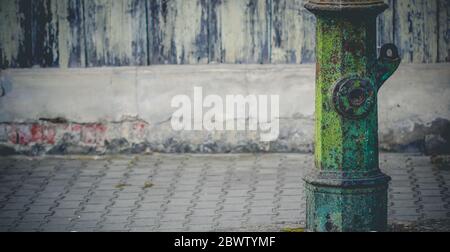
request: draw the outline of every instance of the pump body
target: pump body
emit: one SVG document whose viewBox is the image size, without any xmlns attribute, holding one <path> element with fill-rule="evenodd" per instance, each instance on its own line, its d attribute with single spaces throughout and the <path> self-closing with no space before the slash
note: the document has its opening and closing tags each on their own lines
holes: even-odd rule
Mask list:
<svg viewBox="0 0 450 252">
<path fill-rule="evenodd" d="M 376 32 L 376 17 L 388 7 L 383 1 L 373 0 L 311 0 L 304 6 L 316 15 L 317 21 L 316 34 L 317 38 L 316 53 L 317 57 L 316 78 L 315 170 L 306 177 L 307 221 L 307 229 L 311 231 L 335 232 L 358 231 L 385 231 L 387 227 L 387 191 L 390 178 L 379 170 L 377 94 L 379 90 L 388 78 L 393 74 L 400 64 L 400 59 L 397 48 L 392 44 L 385 45 L 381 48 L 379 57 L 377 57 Z"/>
</svg>

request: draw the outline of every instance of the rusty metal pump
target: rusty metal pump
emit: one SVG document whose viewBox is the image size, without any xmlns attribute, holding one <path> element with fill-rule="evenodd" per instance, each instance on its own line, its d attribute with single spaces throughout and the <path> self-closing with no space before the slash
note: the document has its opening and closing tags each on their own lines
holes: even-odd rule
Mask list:
<svg viewBox="0 0 450 252">
<path fill-rule="evenodd" d="M 384 82 L 395 72 L 401 62 L 397 48 L 392 44 L 383 45 L 377 58 L 376 31 L 376 17 L 389 7 L 382 0 L 311 0 L 304 6 L 317 17 L 317 38 L 316 53 L 317 57 L 316 102 L 315 170 L 305 178 L 307 201 L 307 227 L 308 231 L 331 232 L 362 231 L 385 231 L 387 227 L 387 191 L 390 178 L 379 170 L 377 94 Z"/>
</svg>

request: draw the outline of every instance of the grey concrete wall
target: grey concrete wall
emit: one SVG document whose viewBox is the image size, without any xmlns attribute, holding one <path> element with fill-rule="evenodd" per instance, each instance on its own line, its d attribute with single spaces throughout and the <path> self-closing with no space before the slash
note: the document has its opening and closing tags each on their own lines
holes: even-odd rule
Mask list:
<svg viewBox="0 0 450 252">
<path fill-rule="evenodd" d="M 3 153 L 50 154 L 93 154 L 154 151 L 163 152 L 249 152 L 256 151 L 279 152 L 310 152 L 313 148 L 314 124 L 314 97 L 315 65 L 217 65 L 187 66 L 163 66 L 77 69 L 9 69 L 1 72 L 0 82 L 6 94 L 0 98 L 0 146 Z M 406 65 L 401 66 L 397 73 L 385 84 L 380 93 L 380 136 L 381 146 L 384 150 L 399 151 L 436 151 L 449 146 L 448 141 L 450 129 L 450 64 Z M 192 96 L 194 86 L 203 87 L 204 96 L 214 94 L 224 97 L 230 94 L 275 94 L 280 96 L 280 135 L 277 140 L 269 143 L 260 142 L 258 132 L 244 131 L 185 131 L 177 132 L 171 129 L 170 119 L 176 108 L 171 107 L 171 98 L 181 94 Z M 239 118 L 227 118 L 235 121 Z"/>
</svg>

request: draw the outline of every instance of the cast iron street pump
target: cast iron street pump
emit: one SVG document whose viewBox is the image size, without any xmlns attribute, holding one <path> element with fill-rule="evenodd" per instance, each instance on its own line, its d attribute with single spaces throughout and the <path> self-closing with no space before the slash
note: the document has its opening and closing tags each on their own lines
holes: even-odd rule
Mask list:
<svg viewBox="0 0 450 252">
<path fill-rule="evenodd" d="M 380 55 L 377 59 L 376 35 L 376 17 L 389 7 L 381 0 L 311 0 L 304 6 L 317 16 L 317 39 L 316 52 L 317 56 L 316 103 L 315 170 L 305 178 L 307 199 L 307 227 L 308 231 L 331 232 L 362 231 L 385 231 L 387 227 L 387 191 L 390 178 L 379 170 L 377 95 L 379 90 L 387 79 L 395 72 L 401 62 L 397 48 L 391 44 L 384 45 L 380 51 Z"/>
</svg>

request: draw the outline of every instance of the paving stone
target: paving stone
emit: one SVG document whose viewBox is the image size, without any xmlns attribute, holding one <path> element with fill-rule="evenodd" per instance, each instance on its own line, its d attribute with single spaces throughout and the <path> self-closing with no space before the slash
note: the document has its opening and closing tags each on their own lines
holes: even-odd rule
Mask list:
<svg viewBox="0 0 450 252">
<path fill-rule="evenodd" d="M 301 209 L 301 206 L 306 202 L 302 202 L 305 200 L 299 200 L 296 202 L 280 202 L 278 205 L 278 209 L 281 210 L 296 210 Z M 301 197 L 298 198 L 301 199 Z"/>
<path fill-rule="evenodd" d="M 195 196 L 198 198 L 198 201 L 217 201 L 222 194 L 224 194 L 220 191 L 218 192 L 203 192 Z"/>
<path fill-rule="evenodd" d="M 140 210 L 135 212 L 134 219 L 139 219 L 154 218 L 158 218 L 158 211 L 140 211 Z"/>
<path fill-rule="evenodd" d="M 173 222 L 178 221 L 182 222 L 186 220 L 187 218 L 188 213 L 184 212 L 185 213 L 182 212 L 178 213 L 167 213 L 163 214 L 160 221 L 163 222 Z"/>
<path fill-rule="evenodd" d="M 278 186 L 255 186 L 257 187 L 253 190 L 252 191 L 253 194 L 272 194 L 278 190 Z M 249 188 L 245 190 L 248 192 L 252 189 Z"/>
<path fill-rule="evenodd" d="M 171 195 L 171 199 L 173 199 L 173 201 L 180 200 L 191 199 L 193 197 L 194 193 L 194 191 L 192 190 L 190 191 L 175 192 Z"/>
<path fill-rule="evenodd" d="M 416 197 L 413 193 L 409 194 L 391 194 L 390 196 L 390 200 L 393 201 L 402 201 L 406 200 L 409 201 L 413 201 L 417 198 Z"/>
<path fill-rule="evenodd" d="M 26 222 L 44 222 L 46 217 L 49 215 L 47 214 L 32 214 L 27 212 L 22 218 L 21 221 Z"/>
<path fill-rule="evenodd" d="M 67 224 L 63 225 L 55 224 L 50 224 L 48 225 L 44 225 L 46 226 L 39 228 L 44 232 L 53 232 L 51 233 L 58 232 L 69 232 L 68 230 L 68 226 Z"/>
<path fill-rule="evenodd" d="M 251 202 L 251 206 L 254 207 L 273 207 L 274 205 L 274 200 L 272 199 L 256 200 L 252 199 Z"/>
<path fill-rule="evenodd" d="M 48 201 L 53 203 L 55 200 L 60 198 L 61 196 L 61 192 L 56 191 L 52 191 L 44 190 L 46 191 L 41 191 L 38 197 L 34 198 L 34 202 L 35 204 L 44 202 Z"/>
<path fill-rule="evenodd" d="M 85 227 L 90 228 L 94 228 L 98 225 L 99 219 L 93 220 L 88 220 L 78 219 L 73 221 L 73 228 L 81 228 Z"/>
<path fill-rule="evenodd" d="M 222 212 L 241 212 L 245 211 L 246 205 L 240 204 L 223 204 L 220 210 Z"/>
<path fill-rule="evenodd" d="M 112 215 L 108 213 L 107 215 L 103 216 L 102 224 L 112 224 L 119 223 L 117 224 L 124 223 L 128 223 L 128 219 L 130 218 L 130 215 Z"/>
<path fill-rule="evenodd" d="M 83 207 L 82 211 L 86 213 L 90 213 L 101 212 L 105 211 L 106 207 L 106 205 L 97 205 L 89 204 L 85 204 Z"/>
<path fill-rule="evenodd" d="M 441 195 L 438 195 L 434 196 L 430 196 L 422 197 L 421 199 L 421 203 L 424 204 L 439 204 L 443 202 L 442 196 Z"/>
<path fill-rule="evenodd" d="M 9 204 L 7 203 L 3 208 L 2 206 L 1 211 L 6 211 L 10 210 L 17 211 L 24 210 L 24 209 L 28 204 L 24 202 L 21 202 L 17 203 L 13 203 Z"/>
<path fill-rule="evenodd" d="M 303 194 L 302 190 L 294 189 L 283 189 L 280 195 L 284 197 L 285 196 L 292 196 L 297 197 L 301 195 L 302 194 Z"/>
<path fill-rule="evenodd" d="M 0 213 L 0 219 L 7 218 L 18 218 L 20 214 L 20 212 L 15 210 L 1 210 Z"/>
<path fill-rule="evenodd" d="M 275 208 L 265 207 L 253 207 L 252 209 L 251 207 L 250 214 L 253 215 L 270 215 L 274 214 L 276 209 Z M 297 207 L 296 209 L 298 209 Z"/>
<path fill-rule="evenodd" d="M 391 215 L 390 218 L 391 221 L 408 222 L 414 222 L 419 220 L 420 215 Z"/>
<path fill-rule="evenodd" d="M 167 227 L 169 228 L 162 227 L 164 228 L 159 228 L 155 229 L 155 232 L 172 232 L 177 233 L 186 232 L 187 228 L 183 227 L 184 228 L 173 228 Z"/>
<path fill-rule="evenodd" d="M 33 222 L 23 221 L 14 227 L 14 231 L 17 232 L 36 232 L 40 230 L 41 222 Z"/>
<path fill-rule="evenodd" d="M 18 218 L 12 217 L 0 217 L 0 226 L 3 226 L 8 227 L 6 229 L 12 228 L 11 227 L 17 219 Z"/>
<path fill-rule="evenodd" d="M 217 197 L 215 201 L 211 200 L 212 201 L 197 201 L 195 204 L 195 208 L 200 209 L 216 209 L 218 203 L 217 199 L 218 199 Z"/>
<path fill-rule="evenodd" d="M 82 212 L 78 214 L 77 218 L 77 222 L 98 222 L 102 218 L 104 213 L 86 213 Z"/>
<path fill-rule="evenodd" d="M 162 207 L 162 202 L 158 202 L 148 203 L 139 202 L 139 207 L 136 209 L 139 211 L 156 211 L 161 209 Z"/>
<path fill-rule="evenodd" d="M 159 220 L 156 218 L 137 218 L 133 217 L 132 219 L 131 217 L 131 224 L 128 226 L 131 228 L 144 227 L 151 228 L 153 229 L 157 227 Z"/>
<path fill-rule="evenodd" d="M 139 184 L 140 185 L 135 185 L 130 183 L 131 184 L 129 184 L 120 190 L 120 194 L 126 195 L 130 195 L 133 194 L 137 195 L 143 191 L 143 187 L 145 186 L 145 183 Z M 130 182 L 126 182 L 128 183 Z"/>
<path fill-rule="evenodd" d="M 131 216 L 133 211 L 134 207 L 129 207 L 127 208 L 110 208 L 107 215 L 110 216 Z"/>
<path fill-rule="evenodd" d="M 280 198 L 280 202 L 283 203 L 290 203 L 294 202 L 294 203 L 299 201 L 299 196 L 281 196 Z"/>
<path fill-rule="evenodd" d="M 169 221 L 162 220 L 160 223 L 160 227 L 157 229 L 160 231 L 164 231 L 162 232 L 168 231 L 172 231 L 172 230 L 176 232 L 184 229 L 184 223 L 179 221 L 171 220 L 167 220 Z M 184 222 L 184 219 L 183 220 Z"/>
<path fill-rule="evenodd" d="M 231 211 L 233 212 L 225 211 L 218 211 L 219 215 L 219 218 L 223 220 L 230 220 L 243 219 L 245 214 L 248 212 L 244 211 Z"/>
<path fill-rule="evenodd" d="M 84 194 L 72 195 L 66 195 L 60 202 L 61 204 L 65 204 L 63 202 L 67 202 L 66 204 L 68 205 L 73 204 L 77 204 L 71 202 L 77 202 L 78 204 L 82 201 L 83 201 L 85 197 L 88 193 L 88 191 L 87 190 Z"/>
<path fill-rule="evenodd" d="M 418 215 L 419 213 L 419 209 L 415 208 L 400 208 L 392 207 L 391 210 L 397 215 Z"/>
<path fill-rule="evenodd" d="M 436 211 L 442 211 L 450 213 L 450 210 L 448 206 L 443 203 L 441 204 L 422 204 L 422 207 L 425 213 Z"/>
<path fill-rule="evenodd" d="M 58 209 L 75 209 L 79 208 L 81 201 L 82 203 L 83 197 L 82 199 L 81 197 L 79 201 L 71 201 L 63 200 L 58 202 Z"/>
<path fill-rule="evenodd" d="M 423 197 L 442 197 L 442 190 L 438 189 L 440 190 L 425 190 L 421 189 L 419 194 Z"/>
<path fill-rule="evenodd" d="M 130 232 L 154 232 L 156 227 L 157 226 L 146 226 L 142 227 L 130 227 Z"/>
<path fill-rule="evenodd" d="M 137 200 L 137 198 L 133 199 L 122 200 L 118 199 L 114 199 L 114 207 L 124 208 L 125 207 L 133 207 L 135 204 Z"/>
<path fill-rule="evenodd" d="M 272 214 L 260 215 L 254 215 L 252 214 L 249 218 L 247 222 L 247 224 L 252 225 L 264 225 L 272 224 L 272 219 L 276 216 Z"/>
<path fill-rule="evenodd" d="M 277 214 L 276 218 L 281 219 L 300 219 L 301 213 L 301 211 L 299 210 L 282 210 L 278 211 L 278 216 Z"/>
<path fill-rule="evenodd" d="M 113 196 L 109 197 L 91 197 L 87 199 L 87 203 L 94 205 L 108 205 L 112 203 L 112 200 Z"/>
<path fill-rule="evenodd" d="M 190 205 L 192 200 L 193 200 L 192 196 L 188 198 L 172 198 L 171 196 L 169 203 L 174 206 L 181 206 Z"/>
<path fill-rule="evenodd" d="M 191 216 L 187 219 L 189 219 L 188 225 L 210 225 L 213 223 L 214 223 L 215 216 L 200 216 L 194 217 L 196 216 Z"/>
<path fill-rule="evenodd" d="M 80 224 L 77 224 L 75 225 L 71 228 L 69 232 L 94 232 L 96 231 L 96 227 L 95 226 L 91 227 L 93 226 L 88 226 Z"/>
<path fill-rule="evenodd" d="M 189 210 L 191 207 L 191 205 L 172 205 L 168 204 L 165 209 L 165 213 L 187 213 L 191 212 Z"/>
<path fill-rule="evenodd" d="M 216 214 L 216 212 L 215 208 L 205 209 L 201 209 L 196 207 L 191 209 L 191 217 L 204 217 L 215 216 Z"/>
<path fill-rule="evenodd" d="M 391 208 L 412 208 L 416 209 L 417 207 L 417 203 L 416 205 L 415 201 L 400 201 L 393 203 L 393 207 Z"/>
<path fill-rule="evenodd" d="M 207 232 L 213 230 L 213 225 L 209 224 L 204 224 L 196 225 L 198 224 L 189 223 L 189 227 L 188 225 L 187 230 L 189 232 Z"/>
<path fill-rule="evenodd" d="M 70 225 L 75 218 L 76 220 L 75 216 L 74 216 L 70 218 L 59 217 L 51 216 L 52 217 L 48 217 L 48 221 L 47 222 L 44 226 L 45 228 L 53 226 L 66 226 L 66 227 L 70 226 Z"/>
<path fill-rule="evenodd" d="M 76 214 L 77 209 L 58 209 L 57 211 L 56 209 L 52 215 L 53 217 L 70 218 L 74 217 Z"/>
<path fill-rule="evenodd" d="M 226 220 L 228 221 L 221 222 L 217 227 L 218 230 L 225 229 L 235 229 L 239 228 L 243 225 L 242 221 L 237 220 Z"/>
<path fill-rule="evenodd" d="M 252 199 L 254 200 L 258 200 L 273 199 L 275 196 L 275 191 L 274 191 L 270 193 L 251 193 L 253 194 Z"/>
<path fill-rule="evenodd" d="M 436 220 L 442 219 L 446 219 L 450 217 L 450 211 L 447 209 L 430 209 L 432 210 L 428 210 L 424 213 L 426 218 L 433 219 L 438 219 Z"/>
<path fill-rule="evenodd" d="M 224 204 L 229 205 L 245 205 L 245 203 L 249 201 L 250 197 L 229 197 L 227 196 L 224 200 Z"/>
</svg>

